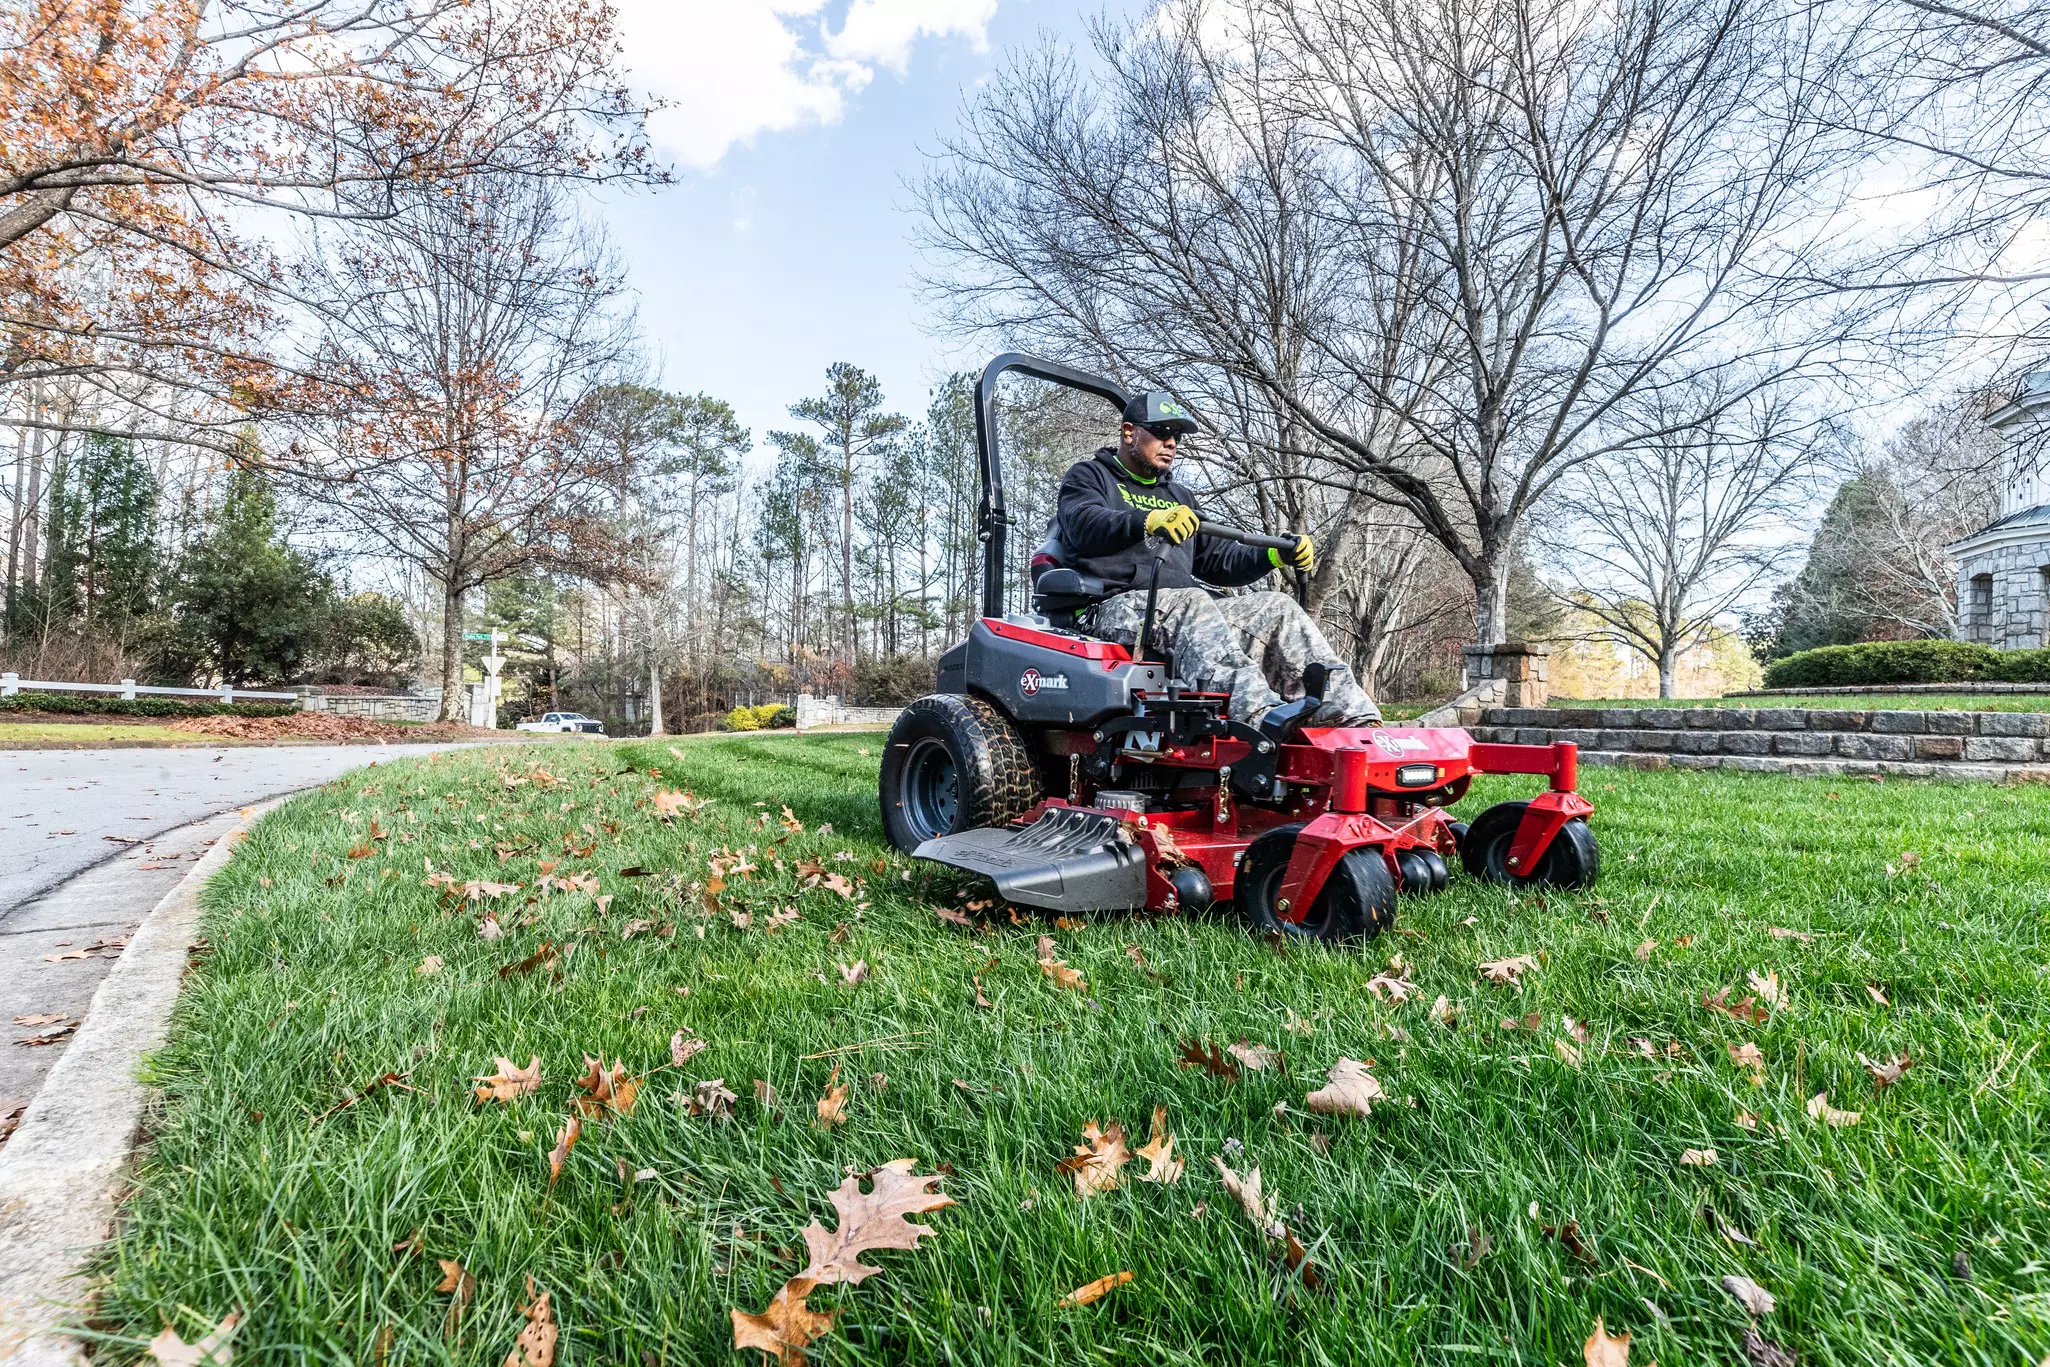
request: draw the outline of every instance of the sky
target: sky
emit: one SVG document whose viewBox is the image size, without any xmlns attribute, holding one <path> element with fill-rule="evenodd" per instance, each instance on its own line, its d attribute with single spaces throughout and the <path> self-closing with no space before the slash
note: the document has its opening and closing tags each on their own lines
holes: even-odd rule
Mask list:
<svg viewBox="0 0 2050 1367">
<path fill-rule="evenodd" d="M 949 130 L 973 88 L 1012 50 L 1051 37 L 1084 42 L 1089 19 L 1139 8 L 1143 0 L 617 0 L 630 79 L 668 104 L 649 125 L 656 151 L 675 168 L 677 183 L 664 189 L 599 193 L 596 206 L 627 263 L 652 357 L 667 388 L 726 399 L 754 434 L 759 462 L 769 429 L 796 427 L 787 405 L 822 389 L 826 366 L 844 359 L 879 376 L 891 409 L 920 417 L 935 383 L 950 370 L 980 367 L 983 349 L 932 335 L 915 290 L 920 261 L 911 240 L 917 222 L 906 186 Z"/>
</svg>

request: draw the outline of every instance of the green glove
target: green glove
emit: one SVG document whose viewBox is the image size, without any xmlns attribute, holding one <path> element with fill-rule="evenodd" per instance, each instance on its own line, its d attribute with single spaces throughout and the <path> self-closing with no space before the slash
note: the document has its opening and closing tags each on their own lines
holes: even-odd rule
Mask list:
<svg viewBox="0 0 2050 1367">
<path fill-rule="evenodd" d="M 1307 535 L 1297 537 L 1296 545 L 1286 556 L 1279 550 L 1269 548 L 1268 553 L 1271 563 L 1278 568 L 1292 567 L 1308 572 L 1314 569 L 1315 561 L 1315 549 L 1313 539 Z"/>
<path fill-rule="evenodd" d="M 1157 534 L 1164 535 L 1170 543 L 1177 545 L 1198 531 L 1199 521 L 1194 511 L 1186 505 L 1178 504 L 1170 508 L 1159 509 L 1148 515 L 1145 524 L 1145 531 L 1148 536 Z"/>
</svg>

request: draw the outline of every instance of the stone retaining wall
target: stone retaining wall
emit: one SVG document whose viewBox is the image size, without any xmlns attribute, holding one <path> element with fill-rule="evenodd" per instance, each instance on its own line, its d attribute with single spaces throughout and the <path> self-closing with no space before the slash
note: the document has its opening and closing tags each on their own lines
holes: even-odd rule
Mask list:
<svg viewBox="0 0 2050 1367">
<path fill-rule="evenodd" d="M 1727 768 L 1816 775 L 1881 775 L 1987 781 L 2050 781 L 2050 713 L 1794 709 L 1635 709 L 1489 708 L 1471 730 L 1477 740 L 1530 744 L 1570 742 L 1580 746 L 1582 762 L 1654 768 Z"/>
</svg>

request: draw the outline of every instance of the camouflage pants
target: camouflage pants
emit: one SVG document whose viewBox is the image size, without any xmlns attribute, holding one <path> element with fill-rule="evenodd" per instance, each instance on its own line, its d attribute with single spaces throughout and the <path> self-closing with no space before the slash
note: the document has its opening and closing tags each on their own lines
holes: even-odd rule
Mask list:
<svg viewBox="0 0 2050 1367">
<path fill-rule="evenodd" d="M 1229 714 L 1233 719 L 1253 725 L 1275 705 L 1304 696 L 1303 671 L 1314 662 L 1329 668 L 1324 703 L 1311 722 L 1321 726 L 1360 725 L 1381 720 L 1379 710 L 1313 620 L 1289 596 L 1271 591 L 1214 599 L 1201 588 L 1162 589 L 1158 595 L 1154 644 L 1172 653 L 1179 676 L 1202 692 L 1230 693 Z M 1109 599 L 1093 609 L 1092 633 L 1131 647 L 1144 617 L 1146 593 L 1134 590 Z"/>
</svg>

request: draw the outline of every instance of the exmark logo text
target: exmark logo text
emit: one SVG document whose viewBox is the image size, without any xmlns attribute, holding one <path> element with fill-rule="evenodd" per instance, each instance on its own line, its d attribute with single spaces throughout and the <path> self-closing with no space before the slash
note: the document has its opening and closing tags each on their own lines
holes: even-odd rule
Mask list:
<svg viewBox="0 0 2050 1367">
<path fill-rule="evenodd" d="M 1052 690 L 1067 690 L 1069 686 L 1068 678 L 1065 673 L 1047 676 L 1042 674 L 1035 668 L 1029 668 L 1021 675 L 1019 685 L 1022 692 L 1027 696 L 1033 696 L 1043 689 Z"/>
</svg>

